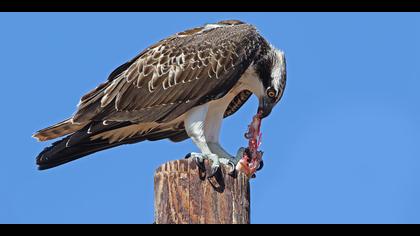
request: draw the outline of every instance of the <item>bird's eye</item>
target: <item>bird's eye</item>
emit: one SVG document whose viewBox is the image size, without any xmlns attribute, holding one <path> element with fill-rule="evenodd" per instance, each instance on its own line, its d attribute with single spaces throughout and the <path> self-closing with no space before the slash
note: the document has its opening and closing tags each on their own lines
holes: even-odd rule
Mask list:
<svg viewBox="0 0 420 236">
<path fill-rule="evenodd" d="M 269 88 L 267 91 L 267 93 L 268 97 L 273 98 L 275 97 L 276 93 L 274 89 L 273 88 Z"/>
</svg>

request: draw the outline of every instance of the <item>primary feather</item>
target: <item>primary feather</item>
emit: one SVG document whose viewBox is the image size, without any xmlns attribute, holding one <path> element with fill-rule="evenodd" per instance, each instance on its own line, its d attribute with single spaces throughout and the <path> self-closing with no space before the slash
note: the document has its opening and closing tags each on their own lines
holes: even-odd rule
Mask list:
<svg viewBox="0 0 420 236">
<path fill-rule="evenodd" d="M 47 169 L 79 158 L 98 151 L 128 143 L 168 138 L 173 141 L 181 141 L 188 138 L 182 119 L 182 115 L 194 107 L 222 97 L 232 88 L 252 62 L 259 48 L 257 45 L 267 45 L 266 41 L 259 35 L 254 27 L 239 21 L 224 21 L 215 26 L 209 25 L 188 30 L 171 36 L 146 49 L 130 61 L 122 65 L 112 72 L 107 81 L 82 97 L 74 116 L 64 121 L 38 132 L 33 136 L 43 141 L 70 134 L 46 149 L 38 155 L 37 160 L 40 169 Z M 235 113 L 249 97 L 252 93 L 244 90 L 234 98 L 225 113 L 225 117 Z"/>
</svg>

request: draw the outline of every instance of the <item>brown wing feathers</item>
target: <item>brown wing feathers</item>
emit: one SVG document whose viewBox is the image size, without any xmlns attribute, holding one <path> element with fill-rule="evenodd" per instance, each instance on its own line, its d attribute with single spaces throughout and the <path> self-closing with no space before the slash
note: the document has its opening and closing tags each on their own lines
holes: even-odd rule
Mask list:
<svg viewBox="0 0 420 236">
<path fill-rule="evenodd" d="M 105 139 L 91 139 L 96 135 L 109 132 L 135 124 L 141 124 L 145 122 L 152 122 L 163 123 L 172 121 L 193 107 L 223 96 L 231 89 L 252 61 L 258 49 L 255 45 L 262 39 L 251 25 L 239 24 L 234 26 L 207 29 L 200 27 L 177 34 L 159 42 L 141 53 L 132 60 L 124 64 L 113 71 L 106 82 L 82 97 L 75 115 L 70 119 L 56 125 L 66 131 L 55 132 L 56 135 L 46 135 L 46 131 L 40 132 L 35 135 L 41 139 L 54 138 L 74 132 L 73 134 L 47 148 L 36 159 L 41 168 L 49 168 L 81 157 L 97 151 L 127 143 L 168 138 L 174 141 L 180 141 L 188 137 L 183 128 L 168 130 L 155 129 L 153 132 L 132 134 L 121 140 L 111 142 Z M 242 94 L 228 109 L 229 115 L 236 111 L 251 94 Z M 61 130 L 56 127 L 52 130 Z"/>
<path fill-rule="evenodd" d="M 71 133 L 75 132 L 80 129 L 85 125 L 81 124 L 75 124 L 71 122 L 71 119 L 67 119 L 54 125 L 38 131 L 32 136 L 37 139 L 39 140 L 37 141 L 45 141 L 60 137 Z"/>
</svg>

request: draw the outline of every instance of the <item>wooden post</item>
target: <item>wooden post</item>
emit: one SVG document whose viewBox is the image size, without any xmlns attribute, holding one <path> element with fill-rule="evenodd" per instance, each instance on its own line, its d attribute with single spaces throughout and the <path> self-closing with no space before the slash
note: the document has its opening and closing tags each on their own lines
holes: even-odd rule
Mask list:
<svg viewBox="0 0 420 236">
<path fill-rule="evenodd" d="M 222 165 L 221 174 L 210 179 L 206 178 L 206 173 L 202 173 L 193 160 L 189 159 L 168 162 L 162 165 L 156 170 L 154 178 L 154 192 L 155 224 L 250 224 L 250 190 L 249 179 L 242 173 L 238 173 L 236 177 L 232 177 L 228 175 L 229 167 Z M 205 161 L 206 170 L 210 170 L 210 163 Z"/>
</svg>

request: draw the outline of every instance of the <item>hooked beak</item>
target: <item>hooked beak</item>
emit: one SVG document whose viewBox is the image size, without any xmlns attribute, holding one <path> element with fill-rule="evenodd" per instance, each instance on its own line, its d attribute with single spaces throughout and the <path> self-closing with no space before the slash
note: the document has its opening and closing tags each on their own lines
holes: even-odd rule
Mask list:
<svg viewBox="0 0 420 236">
<path fill-rule="evenodd" d="M 264 97 L 261 99 L 260 100 L 258 109 L 258 113 L 261 114 L 261 118 L 264 118 L 268 116 L 271 112 L 274 106 L 274 102 L 273 104 L 268 98 Z"/>
</svg>

